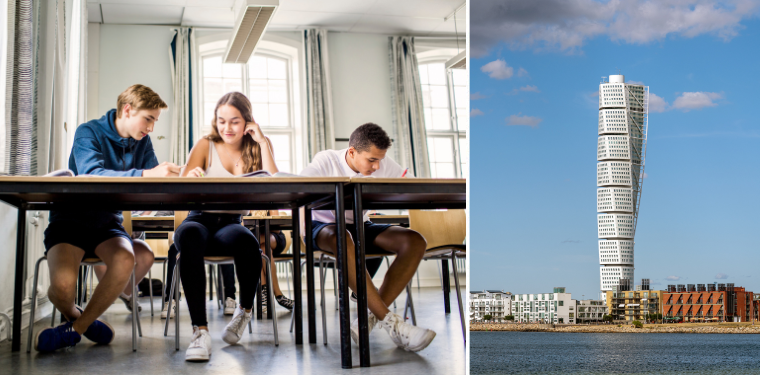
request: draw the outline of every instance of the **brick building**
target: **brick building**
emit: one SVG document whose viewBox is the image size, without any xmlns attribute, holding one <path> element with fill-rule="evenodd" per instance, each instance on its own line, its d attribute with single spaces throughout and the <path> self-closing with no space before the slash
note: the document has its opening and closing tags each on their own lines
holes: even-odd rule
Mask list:
<svg viewBox="0 0 760 375">
<path fill-rule="evenodd" d="M 663 293 L 663 315 L 666 320 L 698 322 L 749 322 L 755 315 L 755 307 L 753 301 L 753 293 L 746 290 L 742 287 L 735 287 L 733 283 L 721 284 L 708 284 L 668 285 L 668 290 Z"/>
</svg>

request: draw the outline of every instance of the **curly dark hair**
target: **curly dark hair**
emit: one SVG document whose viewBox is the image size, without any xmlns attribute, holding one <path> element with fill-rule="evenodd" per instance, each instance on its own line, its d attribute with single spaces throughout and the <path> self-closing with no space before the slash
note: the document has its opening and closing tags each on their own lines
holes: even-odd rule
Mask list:
<svg viewBox="0 0 760 375">
<path fill-rule="evenodd" d="M 354 148 L 359 152 L 369 151 L 372 145 L 381 150 L 387 150 L 391 145 L 391 140 L 387 133 L 378 125 L 373 123 L 367 123 L 358 127 L 351 135 L 349 141 L 349 146 Z"/>
</svg>

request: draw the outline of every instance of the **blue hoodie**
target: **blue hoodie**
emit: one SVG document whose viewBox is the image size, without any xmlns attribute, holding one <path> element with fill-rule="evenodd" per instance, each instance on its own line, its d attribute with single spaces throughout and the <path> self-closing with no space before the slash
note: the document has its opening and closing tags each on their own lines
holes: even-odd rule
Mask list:
<svg viewBox="0 0 760 375">
<path fill-rule="evenodd" d="M 100 176 L 121 177 L 141 177 L 144 169 L 153 169 L 158 163 L 149 135 L 138 141 L 132 138 L 122 138 L 117 132 L 115 126 L 116 109 L 112 109 L 99 119 L 90 121 L 79 126 L 76 131 L 72 150 L 69 161 L 69 168 L 76 175 L 84 174 Z M 124 220 L 120 211 L 89 210 L 85 209 L 72 212 L 51 211 L 50 222 L 65 221 L 74 221 L 84 226 L 97 228 L 114 221 L 121 223 Z"/>
</svg>

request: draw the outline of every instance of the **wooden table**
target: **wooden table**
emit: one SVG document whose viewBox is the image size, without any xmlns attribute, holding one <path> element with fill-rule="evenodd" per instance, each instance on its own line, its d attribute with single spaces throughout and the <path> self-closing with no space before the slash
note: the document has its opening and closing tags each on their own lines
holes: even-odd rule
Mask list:
<svg viewBox="0 0 760 375">
<path fill-rule="evenodd" d="M 295 238 L 299 235 L 299 207 L 312 203 L 333 201 L 336 206 L 342 207 L 344 187 L 350 178 L 308 178 L 304 177 L 282 178 L 150 178 L 118 177 L 0 177 L 0 199 L 18 209 L 14 298 L 12 351 L 20 351 L 22 303 L 24 282 L 26 210 L 80 210 L 84 207 L 111 210 L 203 210 L 254 209 L 263 210 L 290 209 L 293 213 L 291 218 Z M 295 338 L 296 344 L 303 344 L 300 278 L 294 278 L 294 311 L 296 323 Z M 295 275 L 300 274 L 300 263 L 298 259 L 300 241 L 293 241 Z"/>
<path fill-rule="evenodd" d="M 365 209 L 435 209 L 439 208 L 466 209 L 466 179 L 380 178 L 351 178 L 347 194 L 343 194 L 344 200 L 335 200 L 335 204 L 327 201 L 316 202 L 306 205 L 305 217 L 311 217 L 311 211 L 315 209 L 334 209 L 336 213 L 337 237 L 338 252 L 336 259 L 339 275 L 347 273 L 346 265 L 347 261 L 345 231 L 345 209 L 346 204 L 353 209 L 353 218 L 361 218 Z M 360 367 L 370 367 L 366 286 L 366 272 L 357 272 L 357 292 L 358 302 Z M 350 323 L 348 289 L 348 284 L 345 278 L 339 277 L 339 304 L 342 368 L 351 368 L 350 339 L 349 335 Z M 356 225 L 357 234 L 354 238 L 356 253 L 356 269 L 365 269 L 365 248 L 364 229 L 362 225 Z M 307 219 L 305 231 L 307 251 L 307 264 L 314 261 L 308 258 L 311 253 L 311 222 Z M 306 298 L 313 298 L 313 286 L 307 281 L 308 292 Z M 309 339 L 311 343 L 316 343 L 316 333 L 312 333 L 310 324 Z M 309 306 L 313 305 L 313 301 L 309 301 Z"/>
</svg>

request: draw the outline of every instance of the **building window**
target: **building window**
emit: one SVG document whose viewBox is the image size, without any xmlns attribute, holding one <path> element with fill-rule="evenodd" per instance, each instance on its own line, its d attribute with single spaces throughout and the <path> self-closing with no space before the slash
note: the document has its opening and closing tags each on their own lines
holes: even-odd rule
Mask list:
<svg viewBox="0 0 760 375">
<path fill-rule="evenodd" d="M 427 139 L 431 176 L 435 178 L 442 178 L 465 177 L 468 173 L 468 153 L 466 137 L 469 125 L 469 117 L 467 113 L 469 98 L 468 86 L 469 82 L 466 70 L 460 69 L 453 69 L 447 72 L 443 61 L 419 64 L 420 79 L 423 97 L 424 120 L 427 132 Z"/>
<path fill-rule="evenodd" d="M 295 160 L 295 128 L 292 120 L 293 112 L 291 102 L 292 92 L 291 85 L 290 62 L 286 58 L 262 53 L 258 53 L 251 58 L 247 64 L 227 64 L 222 62 L 222 53 L 207 54 L 201 57 L 202 83 L 201 87 L 203 102 L 201 109 L 202 124 L 200 128 L 202 135 L 209 134 L 216 104 L 224 94 L 234 91 L 243 92 L 251 101 L 254 120 L 259 124 L 263 131 L 271 140 L 278 169 L 283 172 L 295 173 L 296 169 Z"/>
</svg>

